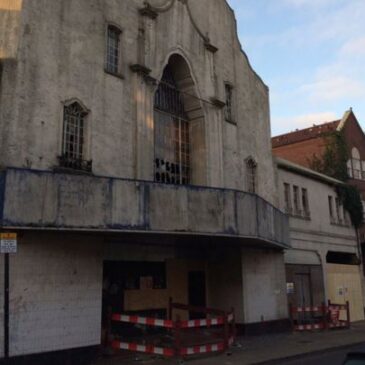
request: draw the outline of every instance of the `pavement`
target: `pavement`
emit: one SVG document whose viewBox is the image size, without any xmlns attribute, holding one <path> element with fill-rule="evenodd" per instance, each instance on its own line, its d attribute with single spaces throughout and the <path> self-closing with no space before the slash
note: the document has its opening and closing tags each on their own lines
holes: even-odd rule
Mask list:
<svg viewBox="0 0 365 365">
<path fill-rule="evenodd" d="M 198 365 L 222 365 L 269 364 L 277 364 L 284 361 L 310 355 L 323 353 L 331 350 L 344 348 L 365 343 L 365 321 L 361 322 L 353 323 L 350 329 L 340 329 L 336 330 L 298 333 L 289 333 L 238 338 L 235 345 L 228 353 L 207 357 L 203 357 L 185 360 L 185 364 Z M 148 356 L 142 354 L 138 355 L 129 353 L 113 357 L 104 357 L 92 365 L 134 365 L 143 364 L 150 365 L 172 365 L 181 364 L 181 361 L 176 359 L 170 360 Z"/>
</svg>

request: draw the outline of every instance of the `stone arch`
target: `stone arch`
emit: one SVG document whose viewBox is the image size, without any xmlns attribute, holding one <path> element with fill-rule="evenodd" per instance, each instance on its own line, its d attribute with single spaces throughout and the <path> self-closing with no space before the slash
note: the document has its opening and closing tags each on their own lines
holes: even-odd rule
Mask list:
<svg viewBox="0 0 365 365">
<path fill-rule="evenodd" d="M 155 91 L 154 110 L 154 132 L 155 154 L 155 180 L 160 182 L 171 183 L 177 183 L 200 185 L 206 185 L 207 181 L 205 129 L 205 114 L 189 64 L 181 54 L 173 53 L 169 58 L 163 69 L 161 80 Z M 159 99 L 162 93 L 166 94 L 171 93 L 171 96 L 165 95 L 168 103 L 171 98 L 175 100 L 179 99 L 179 103 L 178 110 L 168 111 L 180 118 L 184 125 L 183 132 L 178 132 L 180 138 L 187 130 L 188 136 L 186 141 L 180 140 L 176 145 L 184 144 L 188 145 L 189 151 L 184 150 L 183 153 L 188 152 L 188 168 L 186 164 L 186 160 L 185 156 L 181 159 L 177 158 L 172 162 L 173 157 L 161 157 L 160 134 L 165 132 L 163 130 L 163 124 L 168 122 L 161 120 L 164 107 L 164 102 Z M 159 164 L 161 160 L 165 163 L 169 161 L 168 170 L 171 164 L 178 166 L 178 170 L 182 166 L 184 171 L 189 170 L 189 178 L 185 179 L 181 179 L 177 182 L 176 176 L 165 178 L 161 179 L 161 171 L 156 171 L 161 167 Z M 182 155 L 181 151 L 174 151 L 180 155 Z M 175 118 L 171 118 L 171 123 L 174 123 Z"/>
</svg>

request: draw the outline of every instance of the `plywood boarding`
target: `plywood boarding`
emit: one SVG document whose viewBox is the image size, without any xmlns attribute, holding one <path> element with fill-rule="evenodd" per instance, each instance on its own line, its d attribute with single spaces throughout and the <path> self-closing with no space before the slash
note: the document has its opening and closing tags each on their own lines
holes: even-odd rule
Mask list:
<svg viewBox="0 0 365 365">
<path fill-rule="evenodd" d="M 166 266 L 167 288 L 160 290 L 153 289 L 139 290 L 126 290 L 125 293 L 124 305 L 126 311 L 138 311 L 150 309 L 168 309 L 169 298 L 172 297 L 174 301 L 184 304 L 188 304 L 188 272 L 190 271 L 199 270 L 206 271 L 206 263 L 203 261 L 172 259 L 174 260 L 166 260 Z M 179 315 L 182 320 L 188 319 L 188 313 L 185 311 L 179 311 L 175 310 L 173 314 Z"/>
<path fill-rule="evenodd" d="M 350 314 L 352 322 L 359 321 L 364 319 L 364 309 L 361 279 L 361 272 L 359 266 L 332 264 L 326 264 L 327 276 L 328 299 L 335 303 L 341 304 L 350 301 Z"/>
</svg>

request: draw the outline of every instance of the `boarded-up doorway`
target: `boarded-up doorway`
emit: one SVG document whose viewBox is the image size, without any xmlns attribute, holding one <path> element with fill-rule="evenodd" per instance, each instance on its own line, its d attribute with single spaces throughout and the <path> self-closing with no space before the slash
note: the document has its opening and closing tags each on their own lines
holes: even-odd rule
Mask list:
<svg viewBox="0 0 365 365">
<path fill-rule="evenodd" d="M 200 307 L 206 307 L 206 279 L 204 271 L 190 271 L 188 274 L 188 289 L 189 305 Z M 204 313 L 190 312 L 190 319 L 196 319 L 205 317 Z"/>
<path fill-rule="evenodd" d="M 294 277 L 295 282 L 296 294 L 296 300 L 299 307 L 303 307 L 312 306 L 311 286 L 310 279 L 310 275 L 308 274 L 295 274 L 295 279 Z"/>
</svg>

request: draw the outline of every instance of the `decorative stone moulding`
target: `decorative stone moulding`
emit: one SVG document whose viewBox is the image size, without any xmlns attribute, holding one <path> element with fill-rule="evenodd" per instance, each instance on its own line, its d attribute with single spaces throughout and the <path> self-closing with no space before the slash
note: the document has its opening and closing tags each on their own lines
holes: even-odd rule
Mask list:
<svg viewBox="0 0 365 365">
<path fill-rule="evenodd" d="M 210 40 L 206 40 L 204 46 L 205 44 L 205 48 L 209 51 L 213 53 L 216 53 L 218 50 L 218 48 L 213 45 L 208 41 Z"/>
<path fill-rule="evenodd" d="M 140 15 L 153 19 L 153 20 L 157 18 L 158 17 L 158 13 L 157 12 L 150 4 L 146 2 L 144 7 L 139 10 Z"/>
<path fill-rule="evenodd" d="M 226 103 L 222 101 L 215 97 L 211 97 L 210 100 L 212 103 L 214 105 L 219 108 L 224 108 L 226 104 Z"/>
<path fill-rule="evenodd" d="M 151 69 L 150 69 L 144 65 L 138 64 L 132 64 L 130 67 L 131 71 L 140 75 L 147 76 L 151 73 Z"/>
</svg>

